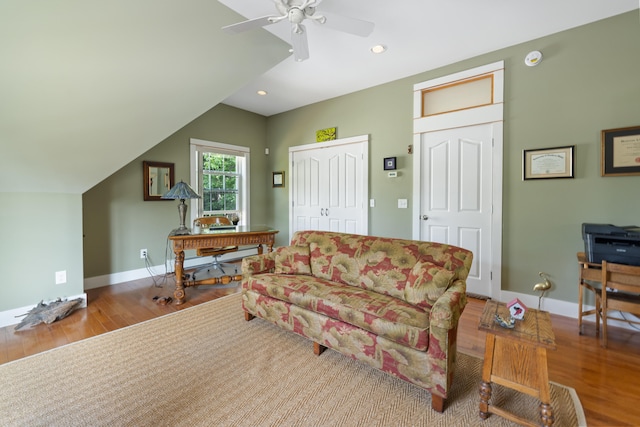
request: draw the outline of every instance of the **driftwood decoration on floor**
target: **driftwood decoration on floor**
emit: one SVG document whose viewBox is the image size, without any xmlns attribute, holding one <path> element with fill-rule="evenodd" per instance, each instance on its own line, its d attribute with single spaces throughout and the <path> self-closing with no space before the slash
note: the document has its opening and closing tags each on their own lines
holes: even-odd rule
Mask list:
<svg viewBox="0 0 640 427">
<path fill-rule="evenodd" d="M 60 298 L 48 304 L 44 304 L 42 301 L 35 307 L 28 312 L 25 318 L 13 329 L 16 331 L 26 326 L 34 326 L 43 323 L 50 324 L 67 316 L 80 304 L 83 302 L 83 298 L 79 298 L 71 300 L 61 300 Z"/>
</svg>

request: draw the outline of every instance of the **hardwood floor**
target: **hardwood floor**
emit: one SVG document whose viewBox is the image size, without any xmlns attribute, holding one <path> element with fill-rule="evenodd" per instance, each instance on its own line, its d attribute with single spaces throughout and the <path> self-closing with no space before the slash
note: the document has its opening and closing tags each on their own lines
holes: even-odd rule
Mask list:
<svg viewBox="0 0 640 427">
<path fill-rule="evenodd" d="M 558 349 L 548 353 L 549 376 L 551 380 L 574 388 L 581 399 L 589 426 L 640 426 L 640 406 L 635 402 L 640 393 L 638 374 L 640 367 L 640 332 L 611 328 L 609 336 L 609 349 L 601 348 L 595 334 L 595 325 L 588 323 L 584 328 L 584 335 L 578 335 L 577 320 L 567 317 L 552 315 L 552 321 Z M 14 333 L 13 326 L 0 328 L 0 364 L 15 360 L 50 349 L 197 305 L 238 291 L 237 286 L 216 287 L 208 286 L 187 289 L 187 302 L 181 306 L 156 304 L 154 296 L 167 297 L 173 294 L 174 279 L 170 278 L 163 284 L 155 285 L 150 278 L 87 291 L 89 302 L 88 308 L 76 311 L 66 318 L 49 325 L 43 324 Z M 459 328 L 458 345 L 460 351 L 483 358 L 485 335 L 476 328 L 485 302 L 472 298 L 464 311 Z"/>
</svg>

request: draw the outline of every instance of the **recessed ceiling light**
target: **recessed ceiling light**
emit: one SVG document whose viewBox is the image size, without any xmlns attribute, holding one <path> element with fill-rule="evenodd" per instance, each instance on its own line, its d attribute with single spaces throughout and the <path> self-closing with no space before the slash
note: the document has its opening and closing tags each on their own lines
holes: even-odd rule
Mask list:
<svg viewBox="0 0 640 427">
<path fill-rule="evenodd" d="M 383 45 L 379 44 L 374 46 L 370 49 L 372 53 L 379 54 L 385 52 L 387 49 L 387 47 Z"/>
<path fill-rule="evenodd" d="M 267 91 L 263 90 L 259 90 L 258 89 L 257 94 L 261 96 L 265 96 L 269 93 Z"/>
</svg>

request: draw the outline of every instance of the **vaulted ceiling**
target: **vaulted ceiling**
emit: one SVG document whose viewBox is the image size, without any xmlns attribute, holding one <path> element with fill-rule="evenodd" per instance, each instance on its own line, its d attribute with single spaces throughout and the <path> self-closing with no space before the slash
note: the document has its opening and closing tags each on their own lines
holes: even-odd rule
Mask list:
<svg viewBox="0 0 640 427">
<path fill-rule="evenodd" d="M 220 102 L 267 116 L 404 77 L 638 8 L 638 0 L 519 0 L 458 0 L 454 1 L 418 0 L 323 0 L 317 9 L 375 22 L 374 33 L 365 39 L 312 24 L 307 25 L 311 59 L 296 64 L 289 52 L 290 25 L 283 22 L 235 36 L 221 32 L 220 27 L 275 12 L 273 0 L 23 0 L 3 0 L 0 6 L 0 192 L 49 192 L 82 193 Z M 373 55 L 368 49 L 375 44 L 384 44 L 389 49 L 382 55 Z M 258 89 L 267 90 L 268 96 L 255 95 Z"/>
<path fill-rule="evenodd" d="M 44 192 L 83 193 L 290 55 L 286 43 L 263 30 L 238 39 L 222 33 L 220 27 L 243 18 L 215 0 L 3 0 L 0 5 L 0 192 Z"/>
</svg>

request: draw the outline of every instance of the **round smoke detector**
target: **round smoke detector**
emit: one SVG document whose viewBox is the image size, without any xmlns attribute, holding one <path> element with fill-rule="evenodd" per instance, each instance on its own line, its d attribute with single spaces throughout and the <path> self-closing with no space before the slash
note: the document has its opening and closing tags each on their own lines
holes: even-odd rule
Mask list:
<svg viewBox="0 0 640 427">
<path fill-rule="evenodd" d="M 527 66 L 535 66 L 539 64 L 542 60 L 542 53 L 539 51 L 533 51 L 529 53 L 528 53 L 524 61 Z"/>
</svg>

